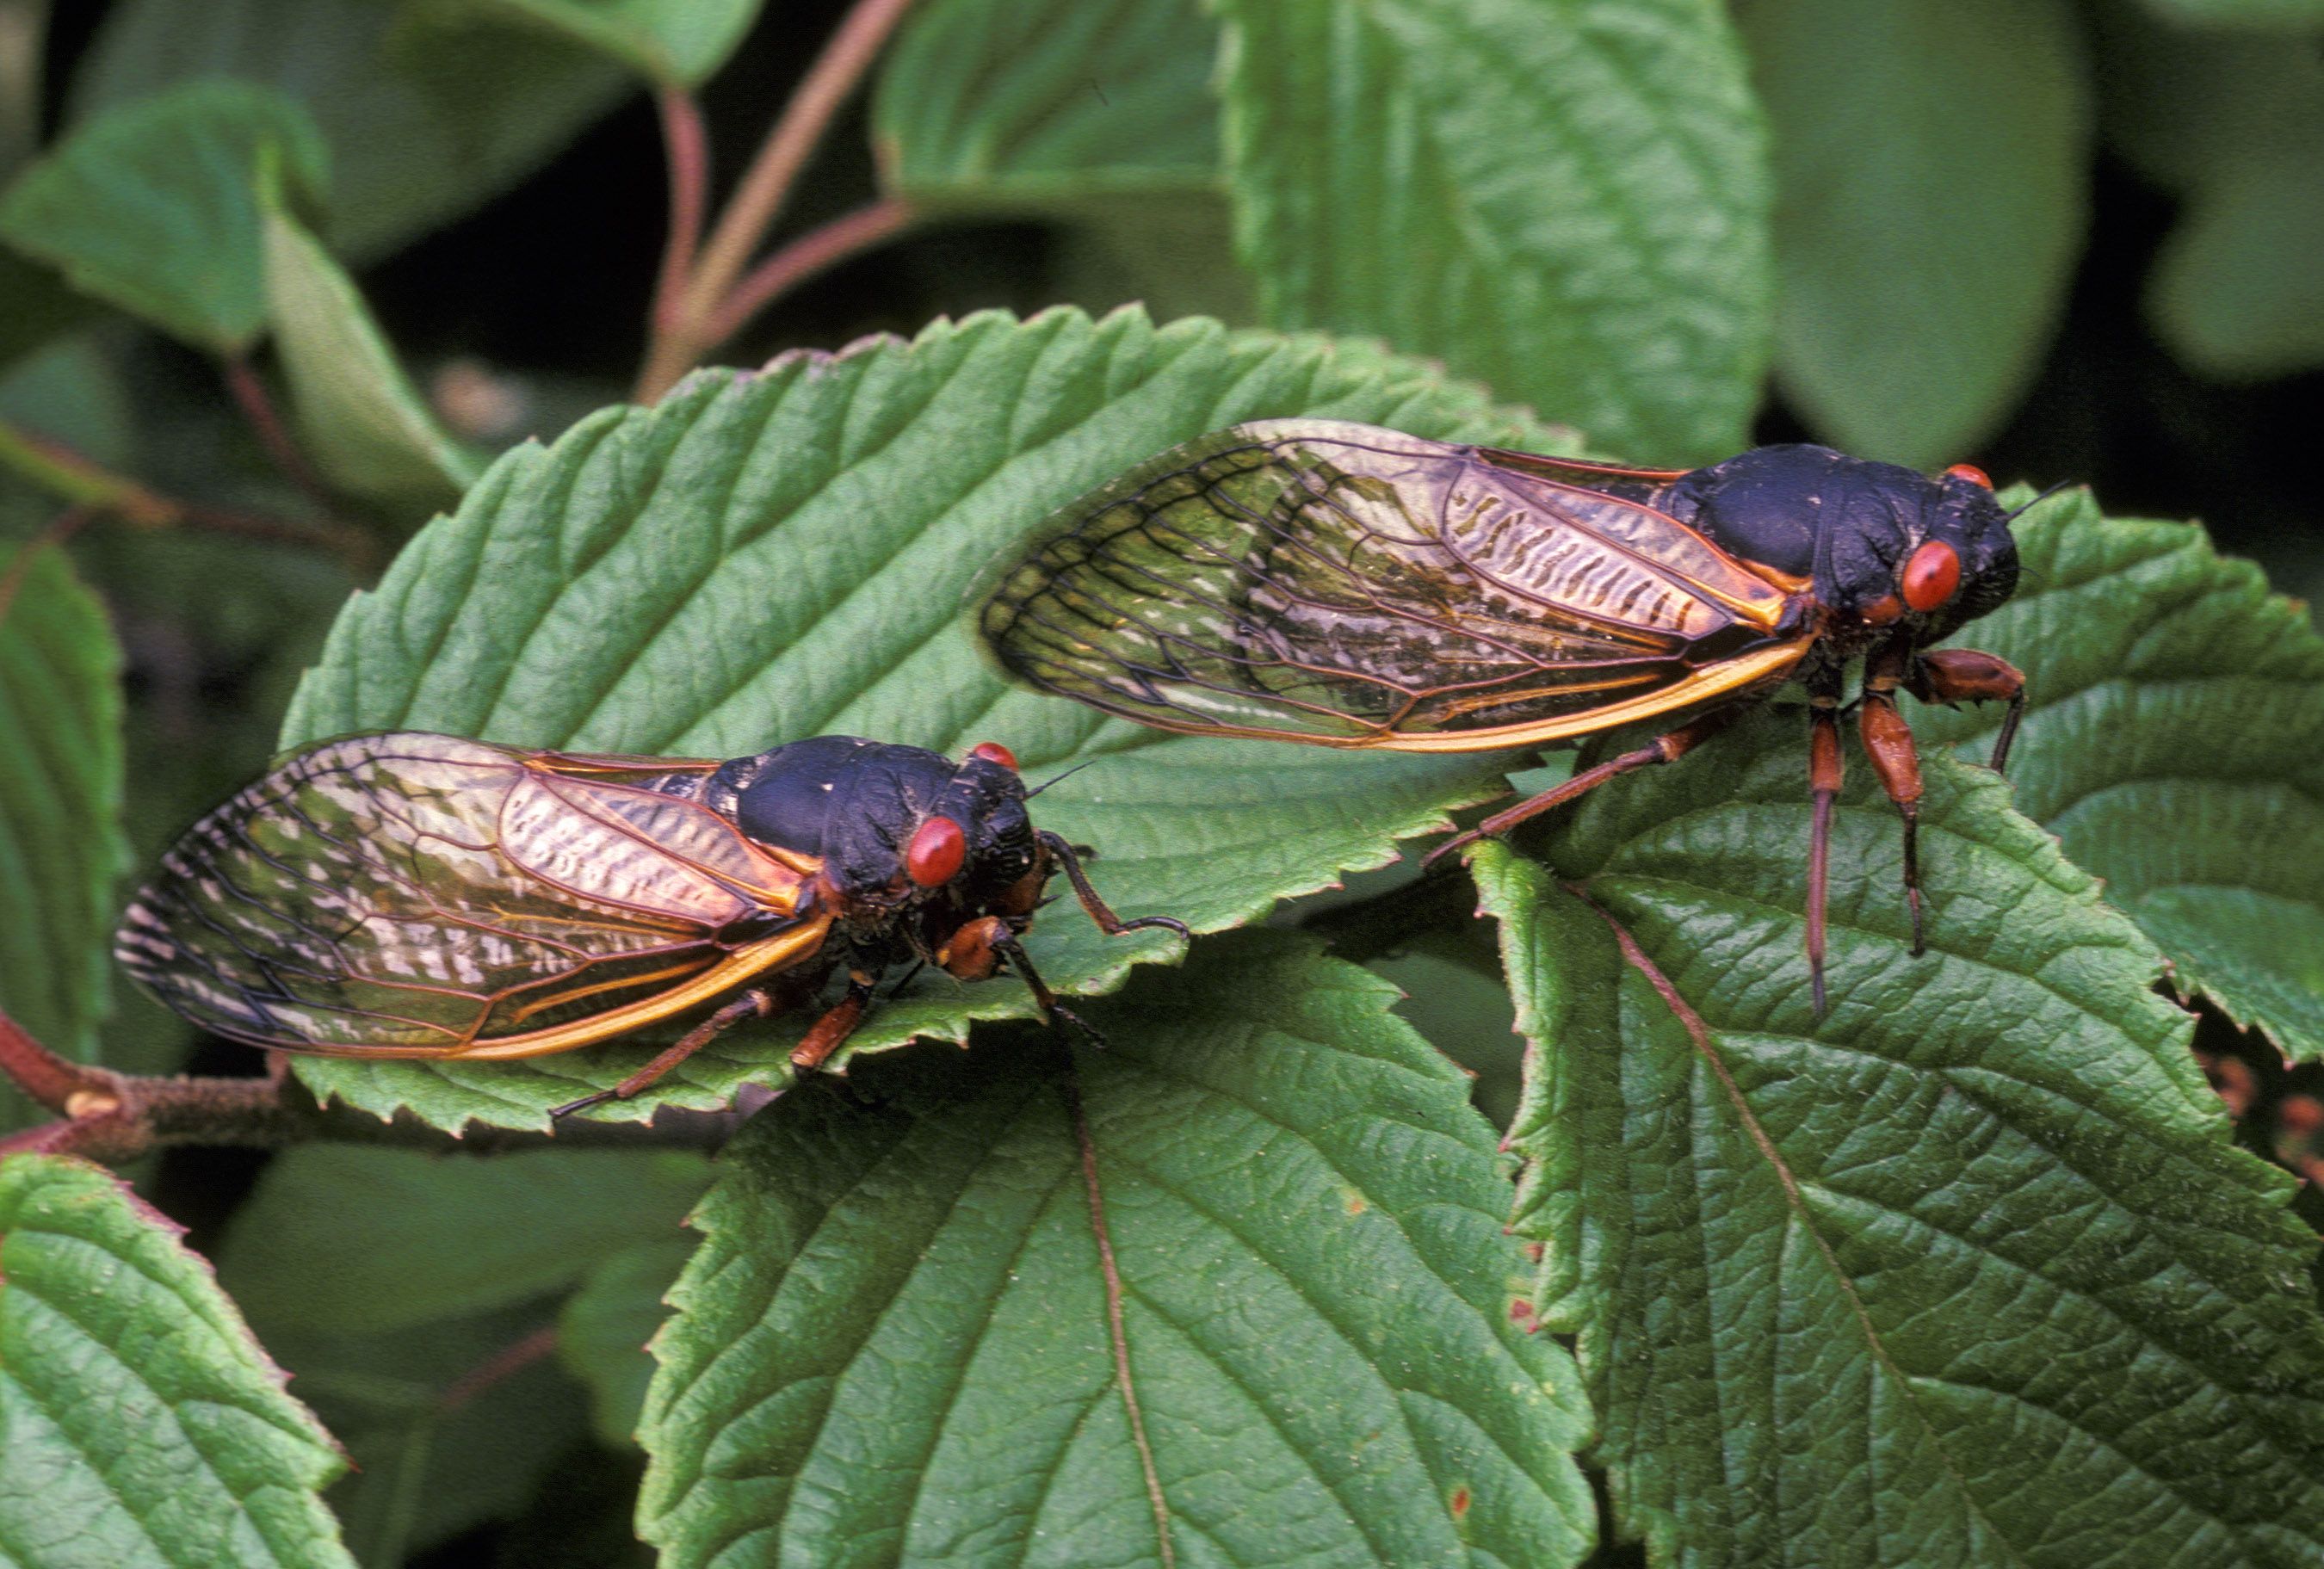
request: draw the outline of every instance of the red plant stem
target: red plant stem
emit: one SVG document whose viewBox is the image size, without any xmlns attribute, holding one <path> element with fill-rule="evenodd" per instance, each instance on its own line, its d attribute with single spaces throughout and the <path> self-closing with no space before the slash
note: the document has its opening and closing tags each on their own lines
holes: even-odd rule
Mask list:
<svg viewBox="0 0 2324 1569">
<path fill-rule="evenodd" d="M 456 1138 L 404 1115 L 388 1122 L 350 1107 L 322 1108 L 288 1073 L 241 1078 L 135 1075 L 63 1059 L 0 1012 L 0 1074 L 43 1106 L 62 1113 L 62 1119 L 0 1138 L 0 1155 L 24 1152 L 71 1154 L 116 1166 L 160 1149 L 186 1144 L 275 1149 L 306 1141 L 353 1142 L 479 1153 L 532 1148 L 673 1148 L 715 1150 L 730 1137 L 745 1113 L 663 1111 L 650 1123 L 569 1121 L 550 1133 L 480 1128 Z"/>
<path fill-rule="evenodd" d="M 707 320 L 725 297 L 773 220 L 796 178 L 836 110 L 851 94 L 912 0 L 858 0 L 788 105 L 724 212 L 705 249 L 687 293 L 687 314 L 691 320 Z"/>
<path fill-rule="evenodd" d="M 100 1092 L 105 1088 L 97 1070 L 60 1057 L 38 1041 L 6 1014 L 0 1012 L 0 1073 L 41 1105 L 62 1112 L 75 1095 Z"/>
<path fill-rule="evenodd" d="M 883 242 L 906 227 L 916 216 L 901 198 L 887 198 L 826 224 L 781 248 L 754 269 L 727 298 L 710 322 L 704 337 L 712 345 L 729 339 L 765 306 L 811 277 L 851 255 Z"/>
<path fill-rule="evenodd" d="M 688 92 L 667 87 L 656 96 L 669 169 L 669 210 L 668 235 L 658 278 L 650 328 L 657 337 L 678 328 L 684 291 L 694 263 L 705 212 L 709 161 L 706 134 L 698 104 Z"/>
<path fill-rule="evenodd" d="M 719 341 L 708 326 L 724 313 L 726 300 L 774 220 L 799 173 L 841 105 L 848 98 L 910 5 L 912 0 L 857 0 L 768 134 L 714 228 L 667 324 L 659 320 L 632 397 L 641 403 L 656 401 Z"/>
<path fill-rule="evenodd" d="M 143 528 L 182 526 L 321 549 L 338 556 L 356 576 L 369 576 L 378 566 L 378 545 L 367 533 L 328 517 L 310 522 L 188 502 L 152 490 L 137 481 L 112 473 L 60 441 L 0 420 L 0 467 L 15 472 L 92 518 L 102 513 Z M 59 518 L 37 541 L 53 542 L 81 526 Z"/>
<path fill-rule="evenodd" d="M 437 1406 L 439 1416 L 452 1413 L 526 1368 L 556 1352 L 558 1332 L 554 1324 L 542 1326 L 488 1356 L 447 1387 L 438 1398 Z"/>
<path fill-rule="evenodd" d="M 328 516 L 332 506 L 330 495 L 297 447 L 262 381 L 246 359 L 239 354 L 229 354 L 221 360 L 224 379 L 234 400 L 273 463 L 318 510 Z"/>
</svg>

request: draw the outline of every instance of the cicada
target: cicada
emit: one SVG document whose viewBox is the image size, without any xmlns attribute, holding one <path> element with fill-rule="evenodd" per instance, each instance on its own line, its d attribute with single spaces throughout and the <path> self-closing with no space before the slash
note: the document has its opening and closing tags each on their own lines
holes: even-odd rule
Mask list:
<svg viewBox="0 0 2324 1569">
<path fill-rule="evenodd" d="M 2024 699 L 2021 672 L 1993 654 L 1928 646 L 2009 598 L 2019 574 L 2010 521 L 1981 471 L 1960 465 L 1935 477 L 1812 445 L 1766 446 L 1692 471 L 1632 468 L 1432 439 L 1352 423 L 1286 420 L 1233 427 L 1167 451 L 1056 512 L 980 608 L 980 632 L 1007 669 L 1030 684 L 1167 730 L 1433 753 L 1568 744 L 1641 721 L 1683 720 L 1654 741 L 1592 765 L 1442 845 L 1434 854 L 1508 829 L 1626 772 L 1677 760 L 1785 682 L 1802 682 L 1809 707 L 1812 809 L 1805 939 L 1816 1010 L 1822 1011 L 1830 816 L 1843 779 L 1839 728 L 1849 667 L 1863 660 L 1856 717 L 1870 762 L 1904 820 L 1904 879 L 1917 955 L 1923 950 L 1916 831 L 1923 781 L 1897 691 L 1938 703 L 1999 699 L 2008 704 L 1991 763 L 2003 767 Z"/>
<path fill-rule="evenodd" d="M 684 1037 L 613 1089 L 557 1108 L 557 1115 L 640 1093 L 736 1021 L 805 1005 L 841 970 L 846 987 L 790 1054 L 799 1071 L 812 1070 L 849 1038 L 889 967 L 917 960 L 972 982 L 1012 968 L 1047 1016 L 1066 1015 L 1020 946 L 1051 874 L 1062 869 L 1086 913 L 1105 933 L 1185 927 L 1166 917 L 1120 919 L 1092 888 L 1071 844 L 1032 825 L 1014 757 L 999 743 L 980 743 L 959 763 L 924 749 L 826 735 L 726 761 L 566 753 L 408 731 L 350 735 L 294 752 L 187 832 L 125 913 L 115 942 L 120 963 L 161 1001 L 206 1030 L 268 1048 L 359 1057 L 496 1060 L 568 1051 L 709 1007 Z"/>
</svg>

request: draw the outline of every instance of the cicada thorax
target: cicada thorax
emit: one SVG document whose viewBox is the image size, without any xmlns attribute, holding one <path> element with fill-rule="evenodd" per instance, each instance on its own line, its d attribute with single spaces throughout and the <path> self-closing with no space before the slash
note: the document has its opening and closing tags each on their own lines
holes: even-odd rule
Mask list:
<svg viewBox="0 0 2324 1569">
<path fill-rule="evenodd" d="M 1936 641 L 2006 601 L 2015 587 L 2019 564 L 2007 518 L 1982 473 L 1962 465 L 1932 477 L 1896 465 L 1856 458 L 1819 445 L 1797 444 L 1761 448 L 1675 477 L 1650 503 L 1693 527 L 1725 551 L 1767 572 L 1806 584 L 1831 656 L 1845 660 L 1880 642 L 1899 639 L 1915 647 Z"/>
</svg>

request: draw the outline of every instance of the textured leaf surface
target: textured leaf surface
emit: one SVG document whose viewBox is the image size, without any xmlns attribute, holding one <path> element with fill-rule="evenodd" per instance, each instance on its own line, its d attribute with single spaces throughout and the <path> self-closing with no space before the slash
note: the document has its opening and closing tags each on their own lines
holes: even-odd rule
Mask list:
<svg viewBox="0 0 2324 1569">
<path fill-rule="evenodd" d="M 96 117 L 23 174 L 0 200 L 0 238 L 57 266 L 74 285 L 193 345 L 225 353 L 245 349 L 264 326 L 267 306 L 256 173 L 262 152 L 278 160 L 286 185 L 312 194 L 325 187 L 327 155 L 316 128 L 295 101 L 269 90 L 240 83 L 197 82 Z"/>
<path fill-rule="evenodd" d="M 306 106 L 320 126 L 332 151 L 334 199 L 328 239 L 337 254 L 365 262 L 462 214 L 518 180 L 632 88 L 626 73 L 599 55 L 533 29 L 433 26 L 406 0 L 128 0 L 112 7 L 75 81 L 71 109 L 76 123 L 191 80 L 222 77 L 273 87 Z"/>
<path fill-rule="evenodd" d="M 972 581 L 1056 507 L 1151 453 L 1204 430 L 1262 415 L 1326 412 L 1416 430 L 1540 445 L 1558 438 L 1410 361 L 1320 338 L 1230 333 L 1196 319 L 1157 330 L 1137 311 L 1098 321 L 1062 309 L 1022 324 L 995 313 L 929 328 L 913 344 L 877 339 L 840 356 L 789 355 L 760 373 L 700 374 L 653 410 L 613 409 L 581 423 L 551 448 L 521 448 L 495 463 L 452 516 L 424 530 L 375 590 L 352 601 L 284 725 L 285 745 L 351 730 L 404 726 L 584 750 L 733 757 L 804 735 L 838 732 L 951 750 L 987 738 L 1010 745 L 1035 780 L 1095 760 L 1038 798 L 1036 820 L 1101 852 L 1092 875 L 1124 914 L 1169 913 L 1214 930 L 1393 855 L 1393 844 L 1496 789 L 1501 759 L 1351 758 L 1249 743 L 1173 740 L 1009 687 L 977 655 L 961 613 Z M 653 1049 L 630 1044 L 476 1066 L 301 1059 L 308 1084 L 382 1112 L 405 1103 L 441 1126 L 470 1118 L 538 1126 L 545 1107 L 616 1082 Z M 1027 946 L 1042 974 L 1063 993 L 1111 990 L 1133 961 L 1171 956 L 1176 940 L 1153 931 L 1108 939 L 1065 902 L 1046 913 Z M 859 1052 L 924 1034 L 958 1039 L 971 1018 L 1031 1017 L 1029 997 L 1008 979 L 966 987 L 924 976 L 908 996 L 881 1005 L 853 1041 Z M 656 1102 L 717 1104 L 743 1081 L 779 1079 L 801 1020 L 733 1032 L 621 1113 L 645 1114 Z"/>
<path fill-rule="evenodd" d="M 127 856 L 119 820 L 122 797 L 120 657 L 102 607 L 58 549 L 42 549 L 27 563 L 14 543 L 4 547 L 9 568 L 24 572 L 12 603 L 0 606 L 0 1006 L 39 1041 L 69 1058 L 90 1060 L 109 994 L 107 944 L 114 915 L 114 888 Z M 13 1088 L 0 1087 L 0 1128 L 33 1120 L 36 1109 Z"/>
<path fill-rule="evenodd" d="M 1777 373 L 1787 392 L 1825 439 L 1858 455 L 1929 468 L 1958 458 L 2006 413 L 2037 367 L 2060 313 L 2082 240 L 2089 119 L 2078 18 L 2063 0 L 1909 0 L 1873 6 L 1836 0 L 1777 0 L 1738 12 L 1773 133 L 1776 180 Z"/>
<path fill-rule="evenodd" d="M 551 1150 L 486 1159 L 447 1158 L 403 1150 L 353 1146 L 312 1146 L 288 1150 L 270 1164 L 253 1196 L 236 1210 L 221 1258 L 221 1281 L 270 1339 L 280 1330 L 377 1334 L 437 1320 L 473 1316 L 573 1287 L 599 1262 L 642 1242 L 679 1239 L 679 1222 L 709 1181 L 706 1161 L 676 1151 Z"/>
<path fill-rule="evenodd" d="M 886 186 L 924 206 L 998 207 L 1077 203 L 1100 195 L 1217 189 L 1221 179 L 1217 105 L 1209 89 L 1219 30 L 1194 0 L 939 0 L 917 11 L 883 69 L 874 106 L 874 132 Z"/>
<path fill-rule="evenodd" d="M 476 475 L 478 464 L 437 421 L 405 374 L 353 281 L 293 214 L 270 180 L 262 193 L 266 300 L 304 451 L 329 482 L 362 497 L 428 508 L 452 503 Z"/>
<path fill-rule="evenodd" d="M 622 62 L 657 86 L 688 88 L 699 86 L 722 66 L 759 14 L 761 0 L 440 0 L 450 14 L 503 18 L 544 28 Z"/>
<path fill-rule="evenodd" d="M 1637 462 L 1683 462 L 1723 456 L 1744 445 L 1744 424 L 1757 400 L 1768 340 L 1767 176 L 1760 124 L 1723 7 L 1700 0 L 1379 0 L 1305 7 L 1223 0 L 1226 164 L 1235 197 L 1240 254 L 1259 277 L 1263 310 L 1274 324 L 1378 334 L 1408 352 L 1441 355 L 1451 367 L 1585 430 L 1598 446 Z"/>
<path fill-rule="evenodd" d="M 307 1569 L 353 1564 L 316 1491 L 346 1465 L 328 1435 L 281 1387 L 282 1380 L 200 1261 L 178 1242 L 175 1228 L 126 1193 L 108 1173 L 79 1162 L 20 1155 L 0 1162 L 0 1561 L 42 1569 L 128 1569 L 200 1564 Z"/>
<path fill-rule="evenodd" d="M 2046 503 L 2015 526 L 2026 576 L 2016 597 L 1957 640 L 1997 651 L 2026 671 L 2029 709 L 2009 763 L 2018 808 L 2059 835 L 2067 856 L 2105 881 L 2107 901 L 2130 915 L 2171 957 L 2181 992 L 2207 996 L 2239 1022 L 2261 1027 L 2290 1055 L 2324 1056 L 2324 643 L 2301 606 L 2270 594 L 2256 567 L 2216 554 L 2198 524 L 2102 518 L 2085 492 Z M 1965 757 L 1983 758 L 1999 713 L 1920 709 L 1912 717 L 1925 743 L 1954 741 Z"/>
<path fill-rule="evenodd" d="M 1592 795 L 1549 845 L 1547 868 L 1492 845 L 1476 862 L 1538 1060 L 1513 1135 L 1529 1161 L 1517 1228 L 1546 1241 L 1539 1306 L 1551 1326 L 1577 1334 L 1622 1526 L 1662 1562 L 2099 1564 L 2309 1563 L 2324 1536 L 2324 1341 L 2306 1273 L 2316 1239 L 2285 1210 L 2291 1179 L 2237 1149 L 2187 1048 L 2188 1018 L 2153 991 L 2154 950 L 2039 828 L 2009 812 L 2006 785 L 1941 754 L 1931 758 L 1922 857 L 1930 895 L 1929 955 L 1907 957 L 1894 817 L 1858 761 L 1834 828 L 1832 1010 L 1812 1018 L 1800 955 L 1804 810 L 1798 716 L 1767 714 L 1681 763 Z"/>
<path fill-rule="evenodd" d="M 1591 1506 L 1567 1452 L 1587 1431 L 1565 1354 L 1511 1322 L 1508 1288 L 1524 1258 L 1500 1233 L 1506 1184 L 1460 1074 L 1386 1012 L 1391 989 L 1281 933 L 1251 933 L 1204 944 L 1185 972 L 1148 972 L 1120 1001 L 1092 1005 L 1110 1046 L 1074 1053 L 1028 1031 L 975 1056 L 879 1065 L 880 1102 L 864 1105 L 826 1087 L 784 1098 L 746 1128 L 698 1222 L 707 1238 L 677 1289 L 643 1430 L 652 1458 L 640 1518 L 669 1565 L 732 1563 L 1154 1564 L 1165 1528 L 1180 1564 L 1570 1565 L 1590 1545 Z M 1118 1282 L 1120 1345 L 1109 1325 L 1109 1285 Z"/>
<path fill-rule="evenodd" d="M 944 0 L 915 9 L 884 66 L 873 106 L 874 140 L 884 187 L 931 214 L 1033 216 L 1062 225 L 1052 269 L 1058 299 L 1094 309 L 1140 300 L 1158 320 L 1200 313 L 1242 323 L 1258 318 L 1249 277 L 1236 263 L 1221 160 L 1218 101 L 1211 88 L 1219 50 L 1219 26 L 1196 0 Z"/>
</svg>

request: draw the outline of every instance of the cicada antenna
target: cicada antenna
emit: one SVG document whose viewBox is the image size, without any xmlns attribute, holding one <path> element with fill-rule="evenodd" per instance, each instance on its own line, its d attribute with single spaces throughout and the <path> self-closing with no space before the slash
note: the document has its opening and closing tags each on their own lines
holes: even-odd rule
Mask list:
<svg viewBox="0 0 2324 1569">
<path fill-rule="evenodd" d="M 2007 513 L 2003 520 L 2005 523 L 2013 521 L 2043 501 L 2059 493 L 2072 486 L 2076 482 L 2070 480 L 2061 480 L 2052 485 L 2022 505 Z"/>
<path fill-rule="evenodd" d="M 1099 759 L 1093 759 L 1077 765 L 1047 780 L 1038 786 L 1027 791 L 1027 798 L 1030 799 L 1051 787 L 1094 764 Z"/>
</svg>

